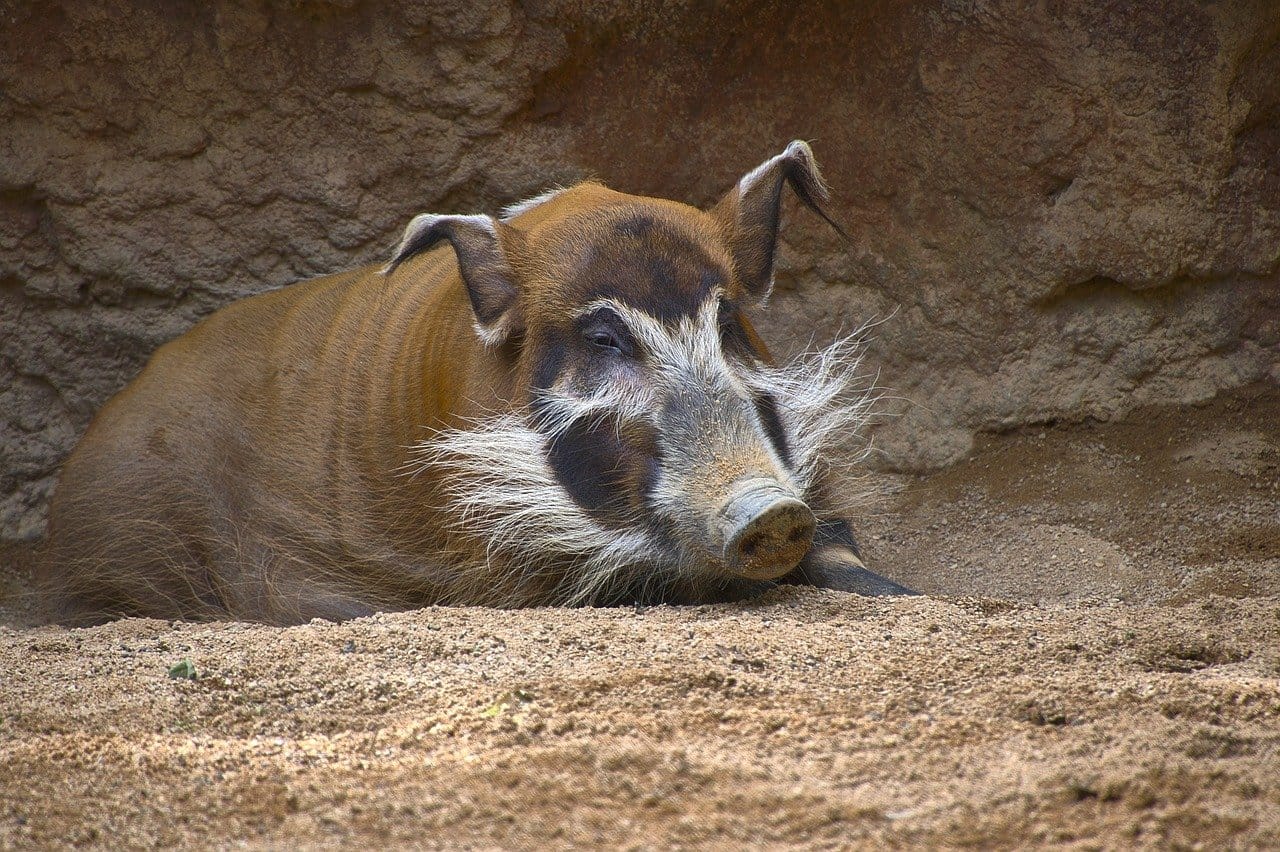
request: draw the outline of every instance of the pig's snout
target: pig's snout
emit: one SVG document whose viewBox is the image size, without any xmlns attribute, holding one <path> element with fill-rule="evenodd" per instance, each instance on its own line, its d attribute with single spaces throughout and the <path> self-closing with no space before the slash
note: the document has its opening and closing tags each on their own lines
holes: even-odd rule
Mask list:
<svg viewBox="0 0 1280 852">
<path fill-rule="evenodd" d="M 723 547 L 722 556 L 725 563 L 734 574 L 751 579 L 768 580 L 783 576 L 798 564 L 810 547 L 816 525 L 815 518 L 806 504 L 787 493 L 776 483 L 769 480 L 754 479 L 738 485 L 719 511 L 717 519 Z"/>
</svg>

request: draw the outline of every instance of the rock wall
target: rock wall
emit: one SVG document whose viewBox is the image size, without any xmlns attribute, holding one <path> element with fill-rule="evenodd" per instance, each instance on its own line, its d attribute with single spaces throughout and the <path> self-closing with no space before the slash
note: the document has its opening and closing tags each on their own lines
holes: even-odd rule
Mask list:
<svg viewBox="0 0 1280 852">
<path fill-rule="evenodd" d="M 976 431 L 1058 419 L 1111 418 L 1140 403 L 1199 403 L 1224 388 L 1280 378 L 1280 7 L 1271 1 L 1206 3 L 1177 0 L 1126 3 L 906 2 L 830 3 L 535 0 L 424 4 L 343 0 L 265 4 L 0 0 L 0 536 L 38 536 L 56 469 L 98 406 L 136 373 L 154 348 L 235 297 L 382 257 L 414 212 L 490 210 L 553 184 L 595 174 L 620 189 L 706 203 L 793 137 L 812 139 L 854 240 L 845 245 L 808 215 L 792 214 L 780 258 L 779 289 L 763 327 L 783 353 L 879 316 L 869 361 L 895 396 L 877 436 L 886 466 L 936 467 L 964 456 Z"/>
</svg>

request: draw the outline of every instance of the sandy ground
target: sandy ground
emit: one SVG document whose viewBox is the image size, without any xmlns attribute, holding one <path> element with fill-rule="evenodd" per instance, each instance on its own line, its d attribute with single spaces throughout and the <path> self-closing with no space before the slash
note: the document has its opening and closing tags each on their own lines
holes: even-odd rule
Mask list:
<svg viewBox="0 0 1280 852">
<path fill-rule="evenodd" d="M 929 478 L 888 478 L 889 497 L 862 525 L 870 562 L 928 596 L 884 601 L 810 590 L 783 590 L 746 604 L 689 608 L 499 611 L 442 608 L 291 628 L 128 620 L 85 630 L 24 626 L 24 551 L 6 551 L 0 612 L 0 845 L 351 846 L 389 843 L 422 846 L 877 846 L 1280 847 L 1280 390 L 1254 388 L 1196 409 L 1149 410 L 1123 423 L 1047 427 L 986 438 L 969 461 Z M 171 665 L 192 661 L 196 679 L 172 679 Z"/>
</svg>

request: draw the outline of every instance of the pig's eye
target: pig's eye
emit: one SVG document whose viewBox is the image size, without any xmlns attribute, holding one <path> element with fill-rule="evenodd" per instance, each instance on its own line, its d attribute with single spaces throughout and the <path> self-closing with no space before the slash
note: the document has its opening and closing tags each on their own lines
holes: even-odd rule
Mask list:
<svg viewBox="0 0 1280 852">
<path fill-rule="evenodd" d="M 634 340 L 623 321 L 616 312 L 605 306 L 579 319 L 579 331 L 583 339 L 593 347 L 613 355 L 619 355 L 629 358 L 635 357 L 637 350 Z"/>
<path fill-rule="evenodd" d="M 598 348 L 609 351 L 614 354 L 622 355 L 622 346 L 614 334 L 606 330 L 595 330 L 586 335 L 589 341 Z"/>
</svg>

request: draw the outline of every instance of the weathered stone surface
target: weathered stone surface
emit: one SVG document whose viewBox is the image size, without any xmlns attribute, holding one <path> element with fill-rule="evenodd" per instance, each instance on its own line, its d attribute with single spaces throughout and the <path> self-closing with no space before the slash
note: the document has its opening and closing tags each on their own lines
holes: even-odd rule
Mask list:
<svg viewBox="0 0 1280 852">
<path fill-rule="evenodd" d="M 154 348 L 232 298 L 381 257 L 414 212 L 490 210 L 552 184 L 594 173 L 620 189 L 706 203 L 792 137 L 812 139 L 854 240 L 848 246 L 804 215 L 791 218 L 766 331 L 783 352 L 881 316 L 869 360 L 899 400 L 877 436 L 886 465 L 913 467 L 944 464 L 965 454 L 976 431 L 1051 419 L 1112 418 L 1141 403 L 1191 404 L 1253 380 L 1280 381 L 1280 7 L 1269 1 L 1205 4 L 1182 0 L 1111 4 L 964 2 L 831 4 L 507 2 L 377 4 L 364 0 L 262 4 L 0 2 L 0 535 L 37 536 L 56 468 L 97 407 L 136 373 Z"/>
</svg>

